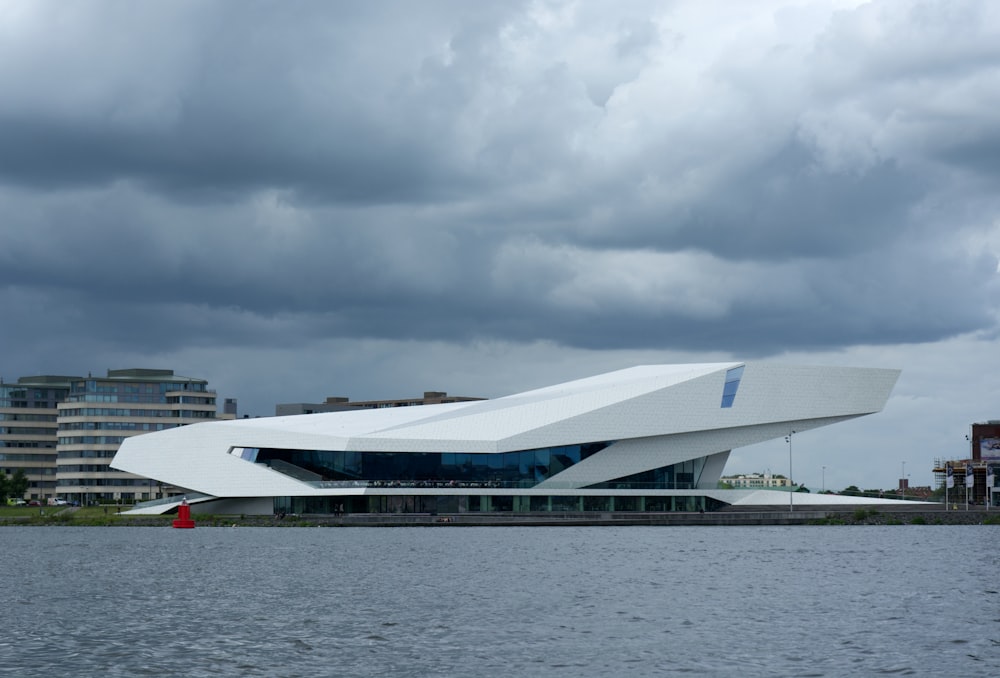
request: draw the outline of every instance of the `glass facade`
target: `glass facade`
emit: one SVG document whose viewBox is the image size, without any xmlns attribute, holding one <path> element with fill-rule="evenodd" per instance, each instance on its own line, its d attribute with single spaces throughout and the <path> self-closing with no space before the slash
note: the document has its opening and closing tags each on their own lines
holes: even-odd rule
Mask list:
<svg viewBox="0 0 1000 678">
<path fill-rule="evenodd" d="M 695 489 L 699 481 L 705 464 L 704 457 L 650 470 L 589 486 L 596 489 Z"/>
<path fill-rule="evenodd" d="M 89 379 L 72 382 L 69 401 L 76 402 L 136 403 L 198 402 L 199 398 L 181 395 L 177 392 L 186 392 L 211 393 L 207 388 L 207 382 L 202 380 L 182 379 L 172 380 L 159 378 L 147 381 L 135 381 L 127 377 L 115 375 L 115 371 L 110 371 L 108 379 Z M 208 404 L 208 398 L 202 398 L 200 404 Z M 215 398 L 211 395 L 210 400 L 213 405 Z"/>
<path fill-rule="evenodd" d="M 532 488 L 609 446 L 611 441 L 500 453 L 416 453 L 303 450 L 264 448 L 233 448 L 230 453 L 252 463 L 264 464 L 277 471 L 322 488 L 352 487 L 385 488 Z M 587 489 L 695 489 L 704 468 L 704 459 L 699 458 L 592 485 Z"/>
<path fill-rule="evenodd" d="M 279 497 L 274 500 L 274 513 L 311 514 L 365 513 L 372 514 L 504 513 L 580 513 L 603 512 L 681 512 L 714 511 L 727 506 L 723 502 L 704 496 L 563 496 L 555 495 L 523 496 L 498 494 L 481 496 L 460 494 L 449 496 L 394 495 L 319 497 Z"/>
<path fill-rule="evenodd" d="M 66 395 L 66 388 L 46 388 L 8 384 L 0 384 L 0 408 L 53 409 Z"/>
<path fill-rule="evenodd" d="M 176 410 L 170 409 L 102 408 L 83 407 L 65 407 L 60 410 L 60 417 L 130 417 L 145 418 L 168 417 L 177 417 Z"/>
<path fill-rule="evenodd" d="M 294 477 L 319 481 L 364 481 L 368 483 L 401 484 L 430 483 L 471 483 L 502 487 L 531 487 L 606 448 L 611 442 L 599 442 L 493 454 L 475 453 L 408 453 L 236 448 L 233 453 L 248 461 L 265 464 Z M 296 470 L 306 472 L 297 475 Z"/>
<path fill-rule="evenodd" d="M 49 463 L 53 464 L 53 473 L 54 471 L 54 464 L 56 460 L 55 454 L 42 454 L 30 453 L 26 454 L 12 453 L 0 453 L 0 462 L 27 462 L 31 461 Z"/>
</svg>

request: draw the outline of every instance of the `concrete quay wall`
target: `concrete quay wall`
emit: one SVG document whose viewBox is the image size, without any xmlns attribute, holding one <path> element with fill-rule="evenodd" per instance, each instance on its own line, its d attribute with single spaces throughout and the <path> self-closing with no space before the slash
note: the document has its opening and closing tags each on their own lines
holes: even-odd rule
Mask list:
<svg viewBox="0 0 1000 678">
<path fill-rule="evenodd" d="M 313 515 L 287 516 L 285 522 L 347 527 L 436 526 L 446 527 L 457 526 L 679 526 L 794 525 L 838 524 L 857 525 L 942 524 L 982 524 L 990 519 L 1000 520 L 1000 510 L 988 512 L 982 509 L 971 510 L 918 509 L 911 507 L 896 509 L 851 506 L 847 507 L 789 511 L 780 509 L 724 511 L 701 513 L 601 513 L 575 514 L 480 514 L 468 513 L 441 515 L 415 514 L 359 514 L 344 516 Z"/>
</svg>

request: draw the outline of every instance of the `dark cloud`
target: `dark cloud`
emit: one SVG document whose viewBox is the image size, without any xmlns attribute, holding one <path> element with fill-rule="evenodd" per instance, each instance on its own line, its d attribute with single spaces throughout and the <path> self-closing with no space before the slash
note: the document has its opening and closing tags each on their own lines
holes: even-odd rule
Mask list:
<svg viewBox="0 0 1000 678">
<path fill-rule="evenodd" d="M 467 385 L 522 359 L 545 366 L 491 376 L 497 392 L 579 375 L 574 360 L 609 369 L 621 360 L 857 353 L 868 347 L 944 346 L 969 336 L 996 341 L 1000 207 L 997 200 L 1000 13 L 990 2 L 871 2 L 832 10 L 816 5 L 633 2 L 621 8 L 559 3 L 221 3 L 11 2 L 0 47 L 0 297 L 7 329 L 0 344 L 5 373 L 66 372 L 181 360 L 244 386 L 255 369 L 315 380 L 333 372 L 354 383 L 436 388 L 427 375 L 455 371 Z"/>
<path fill-rule="evenodd" d="M 28 44 L 13 46 L 10 57 L 44 72 L 51 80 L 42 85 L 10 72 L 13 88 L 27 90 L 27 97 L 11 96 L 0 107 L 0 177 L 37 188 L 103 184 L 123 178 L 141 182 L 154 189 L 234 199 L 237 192 L 273 187 L 340 202 L 418 201 L 461 191 L 463 176 L 448 167 L 447 137 L 454 101 L 433 101 L 423 93 L 419 65 L 442 61 L 450 52 L 449 41 L 475 43 L 488 32 L 473 26 L 487 23 L 495 37 L 499 13 L 484 2 L 472 17 L 458 4 L 444 4 L 429 12 L 377 3 L 365 11 L 358 7 L 328 8 L 320 3 L 300 3 L 296 12 L 263 3 L 220 3 L 204 7 L 180 4 L 175 12 L 130 8 L 116 26 L 132 24 L 132 35 L 100 24 L 110 7 L 88 2 L 95 15 L 79 24 L 39 21 L 37 38 L 57 43 L 53 56 Z M 42 17 L 61 11 L 56 6 L 43 4 L 36 10 Z M 440 110 L 436 124 L 428 103 Z M 156 52 L 144 40 L 152 36 Z"/>
</svg>

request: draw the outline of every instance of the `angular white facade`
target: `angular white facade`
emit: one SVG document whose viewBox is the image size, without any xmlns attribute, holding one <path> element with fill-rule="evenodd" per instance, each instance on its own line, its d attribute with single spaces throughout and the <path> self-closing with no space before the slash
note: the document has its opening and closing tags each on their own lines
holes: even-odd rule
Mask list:
<svg viewBox="0 0 1000 678">
<path fill-rule="evenodd" d="M 204 423 L 127 439 L 111 466 L 205 495 L 204 500 L 231 498 L 230 506 L 265 506 L 258 498 L 332 498 L 334 508 L 346 499 L 350 510 L 369 511 L 405 505 L 385 497 L 421 497 L 408 505 L 413 509 L 458 506 L 458 510 L 524 510 L 528 506 L 561 507 L 614 506 L 614 500 L 587 504 L 585 497 L 614 497 L 629 510 L 661 510 L 664 497 L 700 498 L 697 507 L 751 501 L 753 492 L 716 489 L 730 450 L 881 411 L 900 373 L 896 369 L 784 366 L 760 362 L 640 366 L 491 400 L 424 406 Z M 693 505 L 688 499 L 668 501 L 671 510 L 687 510 Z M 815 495 L 799 495 L 795 503 L 827 501 Z M 432 497 L 460 497 L 456 502 L 428 503 Z"/>
</svg>

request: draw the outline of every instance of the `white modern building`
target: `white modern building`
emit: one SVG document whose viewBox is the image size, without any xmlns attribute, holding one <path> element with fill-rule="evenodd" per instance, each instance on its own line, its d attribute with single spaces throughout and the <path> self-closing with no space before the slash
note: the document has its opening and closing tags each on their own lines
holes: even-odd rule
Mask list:
<svg viewBox="0 0 1000 678">
<path fill-rule="evenodd" d="M 202 423 L 125 439 L 111 466 L 186 490 L 193 510 L 220 513 L 268 514 L 277 511 L 300 513 L 466 512 L 711 511 L 733 504 L 789 505 L 791 493 L 771 490 L 720 490 L 717 485 L 731 450 L 878 412 L 883 408 L 900 373 L 892 369 L 790 366 L 734 362 L 730 363 L 640 366 L 496 399 L 410 407 Z M 849 497 L 801 494 L 791 497 L 796 505 L 851 502 Z M 171 502 L 138 506 L 136 512 L 167 512 L 180 503 L 180 495 Z"/>
</svg>

